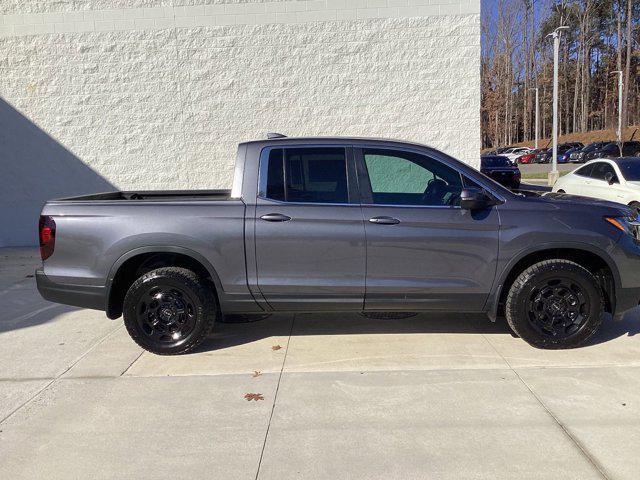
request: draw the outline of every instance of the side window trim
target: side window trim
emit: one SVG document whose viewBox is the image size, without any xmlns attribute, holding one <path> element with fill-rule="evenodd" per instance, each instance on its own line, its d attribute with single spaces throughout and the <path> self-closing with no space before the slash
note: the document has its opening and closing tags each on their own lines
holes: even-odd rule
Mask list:
<svg viewBox="0 0 640 480">
<path fill-rule="evenodd" d="M 299 205 L 360 205 L 360 193 L 358 187 L 358 178 L 354 159 L 353 146 L 349 144 L 287 144 L 279 146 L 267 146 L 262 149 L 259 157 L 257 199 L 278 204 Z M 272 151 L 279 149 L 283 151 L 283 167 L 284 181 L 286 181 L 287 170 L 285 166 L 286 152 L 287 149 L 303 149 L 306 148 L 339 148 L 345 150 L 348 203 L 314 202 L 298 202 L 285 201 L 269 198 L 267 195 L 267 185 L 269 162 L 269 157 Z"/>
</svg>

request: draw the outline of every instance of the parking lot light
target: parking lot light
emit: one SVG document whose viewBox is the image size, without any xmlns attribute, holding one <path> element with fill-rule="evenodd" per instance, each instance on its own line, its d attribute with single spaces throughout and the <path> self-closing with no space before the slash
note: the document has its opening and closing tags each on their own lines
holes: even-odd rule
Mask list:
<svg viewBox="0 0 640 480">
<path fill-rule="evenodd" d="M 537 150 L 538 149 L 539 137 L 539 89 L 540 88 L 537 87 L 530 89 L 535 91 L 535 144 L 534 148 Z"/>
<path fill-rule="evenodd" d="M 553 121 L 552 156 L 552 169 L 548 177 L 548 182 L 551 187 L 557 180 L 559 176 L 557 168 L 558 118 L 558 65 L 560 32 L 569 28 L 568 26 L 560 26 L 553 31 L 549 36 L 552 36 L 554 41 L 554 61 L 553 84 Z"/>
<path fill-rule="evenodd" d="M 622 150 L 622 117 L 623 95 L 623 71 L 613 71 L 610 75 L 618 74 L 618 88 L 619 92 L 618 116 L 618 120 L 617 139 L 619 148 Z"/>
</svg>

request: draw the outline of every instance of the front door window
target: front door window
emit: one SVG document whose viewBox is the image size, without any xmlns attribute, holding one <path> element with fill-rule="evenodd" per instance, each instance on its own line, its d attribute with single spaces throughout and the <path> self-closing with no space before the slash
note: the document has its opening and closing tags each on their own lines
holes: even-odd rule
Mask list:
<svg viewBox="0 0 640 480">
<path fill-rule="evenodd" d="M 368 149 L 363 151 L 365 164 L 370 182 L 373 204 L 382 205 L 416 205 L 449 207 L 458 206 L 460 201 L 460 194 L 463 187 L 460 174 L 446 166 L 425 156 L 409 152 Z"/>
</svg>

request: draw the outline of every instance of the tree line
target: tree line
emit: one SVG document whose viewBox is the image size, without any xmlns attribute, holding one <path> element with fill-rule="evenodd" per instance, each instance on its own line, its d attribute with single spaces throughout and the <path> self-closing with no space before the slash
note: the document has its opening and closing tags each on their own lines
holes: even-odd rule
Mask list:
<svg viewBox="0 0 640 480">
<path fill-rule="evenodd" d="M 483 6 L 482 31 L 481 87 L 481 127 L 483 148 L 502 146 L 533 139 L 535 135 L 535 88 L 539 95 L 539 137 L 544 138 L 551 136 L 552 120 L 553 71 L 553 41 L 548 35 L 561 25 L 568 26 L 561 34 L 559 60 L 559 134 L 618 128 L 618 76 L 612 72 L 623 71 L 623 127 L 640 124 L 640 0 L 489 0 Z"/>
</svg>

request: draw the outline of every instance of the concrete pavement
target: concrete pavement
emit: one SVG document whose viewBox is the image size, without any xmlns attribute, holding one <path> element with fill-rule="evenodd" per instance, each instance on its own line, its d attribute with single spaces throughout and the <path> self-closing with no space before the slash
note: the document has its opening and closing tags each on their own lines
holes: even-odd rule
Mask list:
<svg viewBox="0 0 640 480">
<path fill-rule="evenodd" d="M 552 167 L 551 164 L 519 164 L 518 166 L 523 176 L 525 176 L 528 174 L 535 174 L 546 173 L 550 172 Z M 558 172 L 567 172 L 572 171 L 583 165 L 578 163 L 565 163 L 563 164 L 558 164 Z"/>
<path fill-rule="evenodd" d="M 35 250 L 0 250 L 0 345 L 0 479 L 120 478 L 125 479 L 290 479 L 390 479 L 503 479 L 521 478 L 638 479 L 640 470 L 640 311 L 630 312 L 620 324 L 607 321 L 601 334 L 587 347 L 569 351 L 537 351 L 510 334 L 504 323 L 492 324 L 479 315 L 423 315 L 397 320 L 372 320 L 356 314 L 308 315 L 281 315 L 251 324 L 221 324 L 198 353 L 177 357 L 160 357 L 141 351 L 128 337 L 121 321 L 108 321 L 103 313 L 47 304 L 36 294 L 33 277 L 29 277 L 37 261 Z"/>
</svg>

